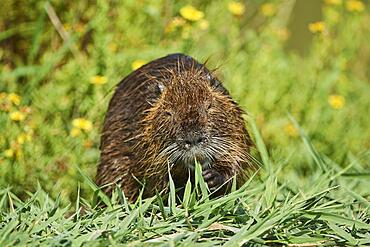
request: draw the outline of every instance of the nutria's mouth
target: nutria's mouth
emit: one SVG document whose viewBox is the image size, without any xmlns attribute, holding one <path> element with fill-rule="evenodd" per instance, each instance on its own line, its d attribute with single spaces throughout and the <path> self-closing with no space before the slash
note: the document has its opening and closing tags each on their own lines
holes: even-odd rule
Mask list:
<svg viewBox="0 0 370 247">
<path fill-rule="evenodd" d="M 160 154 L 162 157 L 166 157 L 167 160 L 174 166 L 180 167 L 187 168 L 194 170 L 196 162 L 202 166 L 203 171 L 209 168 L 215 159 L 213 153 L 208 150 L 206 146 L 194 146 L 190 148 L 185 149 L 175 143 L 174 143 L 167 146 Z"/>
<path fill-rule="evenodd" d="M 180 159 L 178 159 L 175 165 L 179 165 L 183 166 L 192 170 L 196 169 L 195 168 L 196 163 L 199 163 L 202 167 L 203 171 L 209 168 L 212 162 L 212 157 L 208 157 L 207 153 L 202 151 L 203 150 L 190 150 L 188 151 L 183 151 L 183 152 Z"/>
<path fill-rule="evenodd" d="M 207 158 L 205 159 L 200 159 L 195 157 L 191 159 L 187 159 L 185 162 L 181 161 L 180 160 L 181 165 L 186 166 L 184 167 L 191 169 L 189 170 L 194 170 L 195 168 L 196 163 L 198 163 L 202 166 L 202 170 L 204 170 L 208 169 L 211 165 L 211 160 Z"/>
</svg>

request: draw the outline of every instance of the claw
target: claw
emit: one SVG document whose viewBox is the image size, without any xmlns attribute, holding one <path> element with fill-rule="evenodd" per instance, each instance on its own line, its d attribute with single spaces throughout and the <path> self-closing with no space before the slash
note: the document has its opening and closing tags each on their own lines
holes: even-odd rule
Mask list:
<svg viewBox="0 0 370 247">
<path fill-rule="evenodd" d="M 212 192 L 219 188 L 224 182 L 225 180 L 225 178 L 222 173 L 221 173 L 216 170 L 212 169 L 209 169 L 202 172 L 202 175 L 210 190 Z"/>
<path fill-rule="evenodd" d="M 202 172 L 202 177 L 203 175 L 204 180 L 209 180 L 213 175 L 212 171 L 210 170 L 206 170 Z"/>
</svg>

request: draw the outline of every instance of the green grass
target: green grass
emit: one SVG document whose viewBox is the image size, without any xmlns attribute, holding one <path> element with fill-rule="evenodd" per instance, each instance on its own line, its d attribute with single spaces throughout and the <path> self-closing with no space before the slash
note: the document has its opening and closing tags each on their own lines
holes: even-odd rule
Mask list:
<svg viewBox="0 0 370 247">
<path fill-rule="evenodd" d="M 247 1 L 244 14 L 239 17 L 230 14 L 227 0 L 207 1 L 191 1 L 192 5 L 203 12 L 209 26 L 205 28 L 201 21 L 181 21 L 185 24 L 168 33 L 168 26 L 175 17 L 180 17 L 179 10 L 191 2 L 153 1 L 98 1 L 92 5 L 82 1 L 18 1 L 15 9 L 13 0 L 3 0 L 0 14 L 0 246 L 27 245 L 118 245 L 129 242 L 133 245 L 189 245 L 194 243 L 211 246 L 224 243 L 233 247 L 247 242 L 251 245 L 305 244 L 322 245 L 370 245 L 370 192 L 369 154 L 370 138 L 370 77 L 369 73 L 370 47 L 369 7 L 367 1 L 362 11 L 351 11 L 346 0 L 339 5 L 322 4 L 317 10 L 317 16 L 306 20 L 296 5 L 301 1 Z M 129 204 L 119 190 L 109 199 L 93 183 L 99 156 L 99 136 L 109 100 L 117 83 L 132 71 L 132 63 L 137 60 L 149 61 L 173 52 L 187 53 L 200 61 L 208 60 L 208 68 L 219 68 L 216 72 L 233 96 L 248 113 L 246 122 L 256 144 L 253 155 L 262 168 L 243 187 L 222 198 L 208 199 L 207 190 L 200 175 L 196 188 L 187 188 L 184 202 L 177 206 L 173 189 L 167 194 Z M 84 118 L 92 123 L 92 129 L 80 130 L 80 134 L 73 136 L 73 120 L 77 118 Z M 308 23 L 320 20 L 324 21 L 325 29 L 323 33 L 309 34 Z M 307 38 L 302 45 L 306 53 L 300 56 L 291 48 L 301 35 Z M 276 11 L 270 16 L 264 16 L 260 10 L 263 3 L 272 3 Z M 98 74 L 108 83 L 96 85 L 89 82 Z M 14 121 L 14 113 L 20 111 L 26 118 L 20 121 Z M 106 208 L 95 207 L 98 201 L 108 204 Z M 58 20 L 64 25 L 67 36 L 58 24 Z M 21 97 L 19 101 L 10 93 L 16 93 Z"/>
<path fill-rule="evenodd" d="M 353 177 L 345 177 L 348 167 L 343 169 L 332 161 L 318 161 L 322 158 L 315 150 L 309 150 L 318 170 L 308 178 L 307 188 L 302 188 L 289 179 L 277 180 L 277 171 L 253 176 L 239 189 L 223 197 L 210 200 L 206 185 L 201 175 L 201 166 L 197 165 L 196 173 L 197 181 L 194 189 L 188 181 L 182 203 L 176 204 L 176 193 L 172 182 L 169 195 L 160 195 L 144 200 L 140 198 L 133 204 L 128 203 L 121 190 L 117 189 L 109 201 L 81 170 L 82 175 L 88 182 L 97 197 L 100 195 L 106 206 L 102 208 L 96 205 L 96 200 L 85 200 L 78 195 L 74 206 L 61 207 L 59 195 L 54 201 L 46 192 L 39 187 L 35 193 L 30 193 L 28 200 L 22 201 L 8 189 L 1 190 L 1 205 L 0 245 L 5 246 L 37 244 L 48 246 L 70 245 L 77 246 L 84 244 L 98 246 L 117 245 L 129 242 L 133 246 L 145 244 L 150 245 L 180 245 L 185 246 L 197 244 L 204 246 L 212 246 L 222 244 L 229 246 L 239 246 L 244 243 L 251 245 L 303 244 L 322 245 L 370 245 L 370 202 L 356 191 L 358 186 L 369 186 L 369 178 L 356 177 L 357 181 L 353 184 Z M 308 139 L 304 139 L 310 149 L 312 148 Z M 332 167 L 321 170 L 321 165 Z M 351 166 L 358 166 L 354 162 Z"/>
</svg>

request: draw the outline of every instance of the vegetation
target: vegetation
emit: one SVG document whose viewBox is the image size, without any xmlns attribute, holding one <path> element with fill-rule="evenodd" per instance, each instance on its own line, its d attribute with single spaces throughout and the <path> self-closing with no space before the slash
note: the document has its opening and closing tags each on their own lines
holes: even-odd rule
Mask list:
<svg viewBox="0 0 370 247">
<path fill-rule="evenodd" d="M 370 117 L 370 45 L 369 6 L 359 0 L 327 0 L 317 5 L 318 16 L 310 20 L 300 16 L 300 1 L 195 1 L 98 1 L 92 4 L 87 1 L 41 1 L 3 0 L 0 14 L 0 246 L 27 245 L 118 245 L 129 242 L 133 245 L 182 245 L 197 244 L 207 246 L 222 244 L 237 246 L 244 243 L 257 246 L 270 245 L 370 245 L 370 175 L 369 171 Z M 173 187 L 168 193 L 129 204 L 119 189 L 109 199 L 101 193 L 93 181 L 99 156 L 99 135 L 107 106 L 116 84 L 133 70 L 150 60 L 175 52 L 187 53 L 200 61 L 208 61 L 208 67 L 213 68 L 234 97 L 248 113 L 245 119 L 256 144 L 254 156 L 261 168 L 243 187 L 222 198 L 209 199 L 207 189 L 200 174 L 195 188 L 188 188 L 184 201 L 176 205 Z M 307 37 L 297 55 L 295 46 L 300 35 Z M 106 207 L 96 206 L 100 200 Z"/>
</svg>

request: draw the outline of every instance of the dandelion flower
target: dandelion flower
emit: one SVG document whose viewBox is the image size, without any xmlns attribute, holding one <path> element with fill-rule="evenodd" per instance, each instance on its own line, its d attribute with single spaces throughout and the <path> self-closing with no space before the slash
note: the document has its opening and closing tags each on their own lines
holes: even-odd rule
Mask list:
<svg viewBox="0 0 370 247">
<path fill-rule="evenodd" d="M 147 63 L 146 61 L 139 59 L 137 60 L 136 60 L 131 64 L 132 70 L 136 70 L 138 69 Z"/>
<path fill-rule="evenodd" d="M 4 151 L 4 156 L 8 158 L 10 158 L 14 157 L 15 153 L 14 150 L 10 149 L 8 149 Z"/>
<path fill-rule="evenodd" d="M 73 127 L 78 129 L 87 131 L 91 131 L 93 126 L 91 122 L 89 120 L 82 118 L 77 118 L 72 121 L 72 123 Z"/>
<path fill-rule="evenodd" d="M 203 19 L 204 15 L 205 14 L 201 11 L 190 5 L 189 5 L 182 7 L 180 10 L 180 15 L 187 20 L 192 21 L 198 21 L 202 19 Z"/>
<path fill-rule="evenodd" d="M 294 137 L 298 136 L 298 131 L 296 127 L 291 123 L 287 123 L 284 127 L 284 132 L 289 136 Z"/>
<path fill-rule="evenodd" d="M 321 21 L 317 21 L 319 22 L 310 23 L 308 27 L 311 32 L 314 33 L 322 33 L 325 29 L 325 23 Z"/>
<path fill-rule="evenodd" d="M 346 2 L 346 7 L 348 11 L 353 12 L 361 12 L 363 11 L 365 7 L 363 2 L 358 0 L 350 0 Z"/>
<path fill-rule="evenodd" d="M 19 135 L 18 135 L 17 139 L 17 143 L 19 144 L 23 144 L 27 141 L 31 141 L 31 136 L 30 134 L 22 133 Z"/>
<path fill-rule="evenodd" d="M 95 75 L 96 76 L 92 76 L 90 79 L 90 83 L 95 85 L 99 85 L 106 84 L 108 80 L 107 81 L 107 77 L 99 75 Z"/>
<path fill-rule="evenodd" d="M 232 1 L 228 3 L 228 8 L 231 13 L 236 16 L 240 16 L 244 14 L 245 10 L 245 6 L 244 4 L 239 2 Z"/>
<path fill-rule="evenodd" d="M 14 93 L 10 93 L 8 96 L 8 100 L 14 104 L 15 105 L 19 105 L 21 100 L 21 96 L 17 95 L 19 94 Z"/>
<path fill-rule="evenodd" d="M 23 121 L 26 117 L 24 113 L 17 111 L 10 113 L 10 119 L 14 121 L 19 121 L 19 122 Z"/>
<path fill-rule="evenodd" d="M 335 95 L 330 95 L 328 99 L 328 102 L 333 109 L 340 109 L 344 107 L 345 103 L 345 99 L 342 95 L 334 94 Z"/>
<path fill-rule="evenodd" d="M 275 6 L 274 4 L 270 3 L 266 3 L 262 5 L 260 10 L 262 14 L 263 15 L 269 17 L 274 15 L 276 11 Z"/>
</svg>

